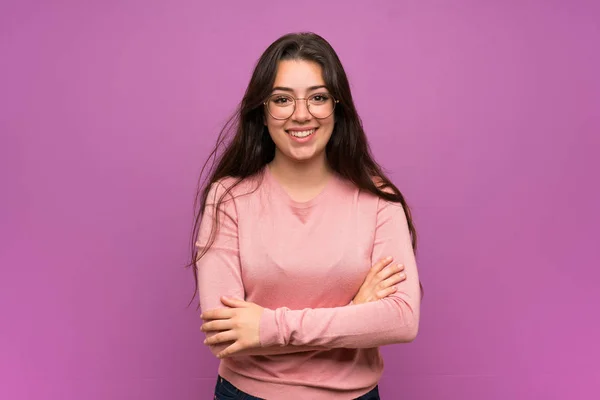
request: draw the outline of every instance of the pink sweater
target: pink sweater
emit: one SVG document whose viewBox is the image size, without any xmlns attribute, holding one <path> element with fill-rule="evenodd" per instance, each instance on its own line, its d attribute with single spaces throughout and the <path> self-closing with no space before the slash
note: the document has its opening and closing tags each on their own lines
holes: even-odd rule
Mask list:
<svg viewBox="0 0 600 400">
<path fill-rule="evenodd" d="M 265 173 L 244 181 L 225 197 L 221 208 L 219 230 L 211 248 L 198 263 L 200 302 L 202 311 L 225 306 L 219 301 L 222 295 L 241 298 L 265 307 L 260 323 L 260 348 L 250 350 L 241 355 L 220 360 L 219 373 L 240 389 L 255 396 L 268 399 L 352 399 L 368 392 L 377 384 L 383 369 L 383 362 L 378 347 L 387 344 L 408 342 L 414 339 L 418 331 L 420 302 L 419 279 L 405 216 L 401 205 L 387 202 L 371 194 L 359 191 L 354 185 L 338 176 L 331 179 L 323 191 L 314 199 L 301 203 L 293 200 L 265 167 Z M 405 265 L 407 279 L 399 285 L 396 293 L 381 300 L 364 304 L 350 304 L 372 265 L 384 256 L 394 256 L 394 262 Z M 228 178 L 212 186 L 201 226 L 197 245 L 201 248 L 206 245 L 215 212 L 213 204 L 235 180 Z M 215 354 L 226 346 L 214 350 Z"/>
</svg>

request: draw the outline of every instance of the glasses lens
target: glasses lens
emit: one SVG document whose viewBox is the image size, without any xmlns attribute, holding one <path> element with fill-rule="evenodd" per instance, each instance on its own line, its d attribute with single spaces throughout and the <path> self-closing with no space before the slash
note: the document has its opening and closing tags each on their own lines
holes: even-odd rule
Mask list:
<svg viewBox="0 0 600 400">
<path fill-rule="evenodd" d="M 335 105 L 335 101 L 331 95 L 326 93 L 322 93 L 318 94 L 314 94 L 308 98 L 308 108 L 310 113 L 316 118 L 327 118 L 333 113 Z"/>
<path fill-rule="evenodd" d="M 293 113 L 295 108 L 294 105 L 295 101 L 293 97 L 283 94 L 277 94 L 270 97 L 267 103 L 268 111 L 270 115 L 274 118 L 279 119 L 286 119 L 290 117 Z"/>
</svg>

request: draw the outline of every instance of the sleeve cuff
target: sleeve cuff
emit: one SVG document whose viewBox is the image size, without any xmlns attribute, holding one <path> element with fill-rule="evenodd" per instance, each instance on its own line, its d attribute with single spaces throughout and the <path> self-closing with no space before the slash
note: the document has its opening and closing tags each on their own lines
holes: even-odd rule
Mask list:
<svg viewBox="0 0 600 400">
<path fill-rule="evenodd" d="M 259 326 L 259 341 L 261 347 L 281 346 L 285 345 L 279 336 L 279 331 L 276 319 L 276 311 L 266 308 L 264 308 L 260 321 Z"/>
</svg>

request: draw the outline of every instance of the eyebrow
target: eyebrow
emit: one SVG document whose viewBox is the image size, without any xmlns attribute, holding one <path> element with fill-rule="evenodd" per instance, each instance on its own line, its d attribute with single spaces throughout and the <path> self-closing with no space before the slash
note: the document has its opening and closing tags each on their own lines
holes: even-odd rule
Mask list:
<svg viewBox="0 0 600 400">
<path fill-rule="evenodd" d="M 281 91 L 294 92 L 294 91 L 292 88 L 277 86 L 273 88 L 272 91 L 281 90 Z M 323 88 L 327 89 L 328 88 L 324 85 L 318 85 L 316 86 L 312 86 L 308 88 L 308 91 L 311 91 Z"/>
</svg>

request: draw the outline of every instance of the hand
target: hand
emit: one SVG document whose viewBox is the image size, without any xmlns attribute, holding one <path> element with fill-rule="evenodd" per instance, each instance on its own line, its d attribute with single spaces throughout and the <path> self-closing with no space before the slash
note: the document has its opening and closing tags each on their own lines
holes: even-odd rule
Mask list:
<svg viewBox="0 0 600 400">
<path fill-rule="evenodd" d="M 229 356 L 246 349 L 260 347 L 259 336 L 259 324 L 264 308 L 254 303 L 232 298 L 222 297 L 220 302 L 231 308 L 222 308 L 209 310 L 200 314 L 204 322 L 200 329 L 205 332 L 219 332 L 205 339 L 204 344 L 213 346 L 227 342 L 234 342 L 218 354 L 217 357 L 221 358 Z"/>
<path fill-rule="evenodd" d="M 352 302 L 355 304 L 360 304 L 374 301 L 385 298 L 397 290 L 395 285 L 405 280 L 406 276 L 403 265 L 390 265 L 392 261 L 392 257 L 388 257 L 380 260 L 373 265 L 355 297 Z"/>
</svg>

